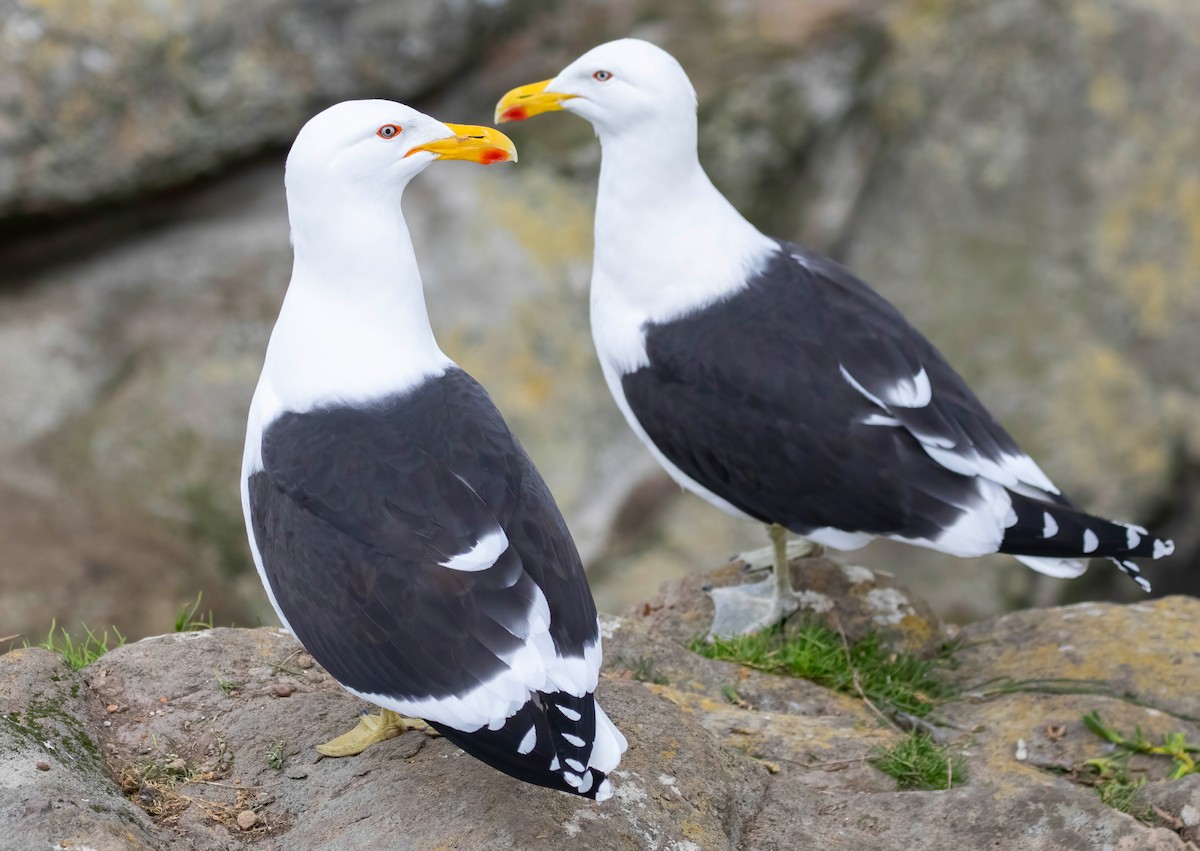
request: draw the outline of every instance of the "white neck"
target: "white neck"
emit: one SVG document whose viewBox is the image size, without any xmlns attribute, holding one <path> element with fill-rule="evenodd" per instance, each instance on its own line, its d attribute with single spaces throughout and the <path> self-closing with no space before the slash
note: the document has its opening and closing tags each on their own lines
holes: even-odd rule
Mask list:
<svg viewBox="0 0 1200 851">
<path fill-rule="evenodd" d="M 302 411 L 333 402 L 361 403 L 402 391 L 431 376 L 441 374 L 452 362 L 439 350 L 429 323 L 420 276 L 410 237 L 396 198 L 394 204 L 339 204 L 334 199 L 321 206 L 308 205 L 304 216 L 292 215 L 295 256 L 292 279 L 269 344 L 255 404 L 267 418 L 281 410 Z"/>
<path fill-rule="evenodd" d="M 602 359 L 607 355 L 625 372 L 644 362 L 641 327 L 646 321 L 663 322 L 686 315 L 745 287 L 748 278 L 764 266 L 779 244 L 756 229 L 714 187 L 697 159 L 693 124 L 690 133 L 653 139 L 642 134 L 600 138 L 603 150 L 595 224 L 595 254 L 591 298 L 593 331 Z"/>
</svg>

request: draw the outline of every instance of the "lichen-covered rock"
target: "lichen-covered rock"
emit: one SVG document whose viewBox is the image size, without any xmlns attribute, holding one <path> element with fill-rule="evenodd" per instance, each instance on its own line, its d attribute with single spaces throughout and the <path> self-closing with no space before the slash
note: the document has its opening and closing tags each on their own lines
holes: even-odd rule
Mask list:
<svg viewBox="0 0 1200 851">
<path fill-rule="evenodd" d="M 1180 497 L 1200 456 L 1200 399 L 1192 368 L 1200 359 L 1200 101 L 1182 93 L 1200 91 L 1200 6 L 1188 0 L 1074 0 L 1051 4 L 1033 0 L 946 2 L 905 0 L 886 9 L 891 51 L 878 68 L 867 112 L 881 145 L 842 244 L 845 261 L 901 309 L 943 352 L 1056 483 L 1097 513 L 1137 522 L 1177 512 L 1164 531 L 1180 539 L 1176 557 L 1147 568 L 1159 592 L 1195 591 L 1197 551 L 1195 505 Z M 1004 593 L 1020 566 L 1004 559 L 1002 578 L 975 569 L 975 580 L 946 558 L 939 574 L 962 581 L 924 582 L 982 602 L 964 604 L 961 616 L 970 621 Z M 1139 593 L 1129 581 L 1097 564 L 1085 579 L 1071 586 L 1046 580 L 1043 602 L 1110 594 L 1133 600 Z M 932 564 L 925 553 L 912 553 L 905 561 Z"/>
<path fill-rule="evenodd" d="M 1151 807 L 1157 816 L 1178 832 L 1181 838 L 1194 846 L 1200 843 L 1200 775 L 1192 775 L 1173 781 L 1159 781 L 1147 784 L 1138 791 L 1134 805 Z"/>
<path fill-rule="evenodd" d="M 1182 851 L 1200 819 L 1194 780 L 1164 781 L 1169 759 L 1135 757 L 1128 767 L 1153 779 L 1135 802 L 1145 821 L 1112 809 L 1082 782 L 1085 761 L 1114 751 L 1080 722 L 1083 714 L 1097 710 L 1109 726 L 1131 735 L 1137 727 L 1152 741 L 1170 732 L 1200 741 L 1200 729 L 1187 716 L 1195 689 L 1174 659 L 1193 653 L 1195 641 L 1180 625 L 1196 621 L 1196 602 L 1173 597 L 1148 606 L 1046 609 L 973 627 L 945 675 L 966 690 L 927 719 L 939 738 L 964 751 L 968 780 L 948 791 L 896 791 L 895 781 L 871 765 L 870 754 L 903 736 L 861 700 L 805 682 L 701 658 L 666 636 L 682 631 L 657 621 L 604 619 L 606 661 L 599 692 L 607 710 L 631 741 L 608 802 L 597 804 L 504 778 L 442 740 L 413 731 L 340 761 L 318 758 L 312 746 L 348 728 L 368 706 L 348 695 L 280 629 L 216 630 L 152 638 L 114 650 L 79 673 L 44 651 L 19 651 L 0 658 L 0 754 L 8 781 L 0 786 L 0 826 L 19 848 L 86 846 L 102 849 L 368 848 L 657 849 L 664 851 L 707 849 L 1085 849 Z M 1121 644 L 1157 647 L 1162 663 L 1120 650 Z"/>
<path fill-rule="evenodd" d="M 600 849 L 673 848 L 733 848 L 757 801 L 767 772 L 736 752 L 727 751 L 681 711 L 634 682 L 607 679 L 599 689 L 606 710 L 632 742 L 614 779 L 615 799 L 601 805 L 517 782 L 482 765 L 444 740 L 414 731 L 352 759 L 321 759 L 312 747 L 346 730 L 367 707 L 344 692 L 319 668 L 293 668 L 297 644 L 279 629 L 219 630 L 150 639 L 113 651 L 85 672 L 96 702 L 120 707 L 103 733 L 113 763 L 120 765 L 166 765 L 181 759 L 180 773 L 215 782 L 181 784 L 206 806 L 189 806 L 176 813 L 175 826 L 196 849 L 226 848 L 241 834 L 253 842 L 275 837 L 291 848 L 431 848 L 440 847 L 532 849 L 577 846 Z M 253 807 L 259 818 L 248 830 L 237 826 L 237 814 Z M 177 787 L 155 789 L 169 809 Z M 279 682 L 294 687 L 286 698 L 277 695 Z"/>
<path fill-rule="evenodd" d="M 476 55 L 483 35 L 513 16 L 517 2 L 430 3 L 400 0 L 386 2 L 299 4 L 284 2 L 145 2 L 68 4 L 7 0 L 0 7 L 0 219 L 31 213 L 52 212 L 181 183 L 270 146 L 285 144 L 315 107 L 351 97 L 378 96 L 409 100 L 452 77 Z"/>
<path fill-rule="evenodd" d="M 155 850 L 181 847 L 159 832 L 145 812 L 122 795 L 108 773 L 92 696 L 87 691 L 82 676 L 68 667 L 60 655 L 36 648 L 15 650 L 0 657 L 0 838 L 0 844 L 11 849 L 91 847 L 97 851 L 150 851 Z"/>
<path fill-rule="evenodd" d="M 816 620 L 843 631 L 850 641 L 857 641 L 874 632 L 887 646 L 919 655 L 933 655 L 942 649 L 946 639 L 939 620 L 928 604 L 899 584 L 891 574 L 820 556 L 793 559 L 790 564 L 792 585 L 802 606 L 792 620 Z M 746 562 L 736 559 L 721 567 L 664 584 L 656 598 L 632 608 L 630 617 L 643 621 L 651 632 L 682 645 L 706 635 L 713 622 L 714 604 L 706 589 L 763 581 L 763 572 L 746 573 Z"/>
<path fill-rule="evenodd" d="M 985 671 L 996 681 L 1051 683 L 1057 679 L 1105 684 L 1100 691 L 1185 718 L 1200 718 L 1200 600 L 1189 597 L 1174 597 L 1125 606 L 1090 603 L 1052 609 L 1017 612 L 963 628 L 960 638 L 963 648 L 955 655 L 961 665 L 958 680 L 967 687 L 974 672 Z"/>
</svg>

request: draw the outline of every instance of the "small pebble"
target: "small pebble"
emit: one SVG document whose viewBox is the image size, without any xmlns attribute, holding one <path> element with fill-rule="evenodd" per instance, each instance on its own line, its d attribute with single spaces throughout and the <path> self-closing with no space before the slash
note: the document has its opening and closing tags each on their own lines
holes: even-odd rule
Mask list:
<svg viewBox="0 0 1200 851">
<path fill-rule="evenodd" d="M 115 704 L 110 704 L 106 706 L 106 712 L 110 713 L 114 713 L 119 711 L 119 705 L 114 703 Z"/>
<path fill-rule="evenodd" d="M 296 663 L 297 667 L 301 669 L 311 669 L 315 663 L 312 657 L 307 654 L 302 654 L 297 658 Z"/>
<path fill-rule="evenodd" d="M 290 697 L 295 691 L 294 687 L 288 684 L 278 684 L 274 686 L 274 692 L 277 697 Z"/>
<path fill-rule="evenodd" d="M 40 761 L 35 764 L 38 771 L 48 771 L 52 768 L 49 763 L 45 761 Z"/>
<path fill-rule="evenodd" d="M 252 810 L 245 810 L 237 815 L 237 825 L 243 830 L 248 830 L 254 827 L 258 822 L 258 815 Z"/>
<path fill-rule="evenodd" d="M 165 697 L 160 697 L 158 702 L 161 704 L 166 704 L 169 700 Z"/>
<path fill-rule="evenodd" d="M 110 727 L 112 726 L 112 722 L 107 720 L 106 719 L 103 723 L 104 728 L 105 727 Z"/>
</svg>

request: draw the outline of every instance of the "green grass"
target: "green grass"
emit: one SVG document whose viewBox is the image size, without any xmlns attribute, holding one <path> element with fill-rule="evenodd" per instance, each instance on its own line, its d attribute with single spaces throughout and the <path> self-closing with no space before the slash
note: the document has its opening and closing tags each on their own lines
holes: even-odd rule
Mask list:
<svg viewBox="0 0 1200 851">
<path fill-rule="evenodd" d="M 633 662 L 621 656 L 617 661 L 631 673 L 633 679 L 639 682 L 647 682 L 660 685 L 669 685 L 669 680 L 656 670 L 656 663 L 654 659 L 646 656 L 638 656 Z"/>
<path fill-rule="evenodd" d="M 210 608 L 206 616 L 198 615 L 202 599 L 202 592 L 198 592 L 196 599 L 192 603 L 184 605 L 176 617 L 174 627 L 174 633 L 199 631 L 214 628 L 213 612 Z"/>
<path fill-rule="evenodd" d="M 78 670 L 92 663 L 113 648 L 123 646 L 126 640 L 114 625 L 111 629 L 115 637 L 111 646 L 108 629 L 99 635 L 85 624 L 80 624 L 85 634 L 80 638 L 75 638 L 66 629 L 57 627 L 56 619 L 52 621 L 47 638 L 38 644 L 40 648 L 59 653 L 73 670 Z M 30 647 L 27 640 L 24 646 Z"/>
<path fill-rule="evenodd" d="M 266 756 L 266 764 L 271 768 L 277 771 L 282 771 L 285 764 L 286 758 L 283 752 L 284 742 L 278 739 L 269 746 Z"/>
<path fill-rule="evenodd" d="M 847 645 L 839 633 L 819 623 L 809 623 L 785 630 L 780 628 L 728 639 L 698 640 L 692 643 L 692 651 L 711 659 L 732 661 L 767 672 L 804 678 L 840 692 L 858 695 L 860 691 L 882 711 L 894 714 L 901 712 L 920 717 L 928 715 L 938 701 L 954 696 L 955 690 L 938 676 L 938 669 L 945 665 L 945 659 L 924 660 L 910 654 L 893 652 L 885 648 L 877 634 L 871 634 L 852 645 Z"/>
<path fill-rule="evenodd" d="M 220 673 L 214 671 L 214 675 L 218 686 L 224 694 L 228 694 L 240 688 L 241 684 L 235 681 L 224 679 Z"/>
<path fill-rule="evenodd" d="M 1170 757 L 1172 761 L 1172 771 L 1168 779 L 1176 780 L 1188 775 L 1200 773 L 1195 754 L 1200 753 L 1200 746 L 1188 742 L 1185 733 L 1168 733 L 1163 736 L 1161 744 L 1155 744 L 1145 737 L 1140 727 L 1136 727 L 1133 737 L 1128 737 L 1104 724 L 1098 712 L 1094 711 L 1083 716 L 1082 721 L 1093 733 L 1116 747 L 1115 752 L 1109 755 L 1086 760 L 1079 775 L 1083 782 L 1092 785 L 1103 802 L 1116 809 L 1144 820 L 1150 819 L 1150 808 L 1144 807 L 1139 811 L 1134 811 L 1134 801 L 1137 790 L 1148 781 L 1144 774 L 1132 776 L 1127 765 L 1134 754 Z"/>
<path fill-rule="evenodd" d="M 1154 756 L 1170 756 L 1173 761 L 1173 770 L 1169 778 L 1173 780 L 1192 774 L 1200 773 L 1194 754 L 1200 753 L 1200 747 L 1187 741 L 1185 733 L 1171 733 L 1165 734 L 1161 745 L 1155 745 L 1145 738 L 1140 727 L 1136 727 L 1134 738 L 1128 738 L 1103 723 L 1098 712 L 1094 711 L 1082 717 L 1083 722 L 1092 732 L 1121 749 L 1118 753 L 1127 756 L 1137 753 Z"/>
<path fill-rule="evenodd" d="M 929 735 L 914 731 L 890 747 L 874 749 L 868 758 L 869 762 L 882 772 L 896 779 L 898 790 L 945 790 L 965 782 L 966 778 L 965 762 L 961 755 L 953 753 L 949 746 L 937 744 Z"/>
</svg>

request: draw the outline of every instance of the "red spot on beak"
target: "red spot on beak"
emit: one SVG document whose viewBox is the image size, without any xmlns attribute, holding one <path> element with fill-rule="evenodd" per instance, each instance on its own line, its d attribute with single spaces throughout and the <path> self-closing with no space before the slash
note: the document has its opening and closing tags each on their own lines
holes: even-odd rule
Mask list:
<svg viewBox="0 0 1200 851">
<path fill-rule="evenodd" d="M 521 106 L 514 106 L 506 110 L 502 116 L 505 121 L 522 121 L 529 117 L 525 108 Z"/>
<path fill-rule="evenodd" d="M 486 165 L 500 162 L 507 161 L 508 157 L 505 152 L 498 150 L 487 150 L 482 153 L 481 158 L 481 163 Z"/>
</svg>

